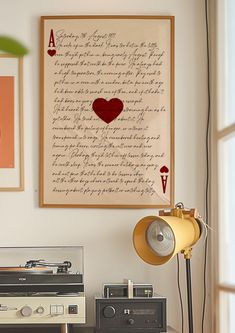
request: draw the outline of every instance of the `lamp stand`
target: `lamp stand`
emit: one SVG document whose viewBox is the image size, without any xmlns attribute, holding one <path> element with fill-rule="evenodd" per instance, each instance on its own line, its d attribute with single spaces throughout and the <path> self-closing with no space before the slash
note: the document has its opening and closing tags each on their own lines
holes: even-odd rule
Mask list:
<svg viewBox="0 0 235 333">
<path fill-rule="evenodd" d="M 188 319 L 189 333 L 193 333 L 193 319 L 192 300 L 192 296 L 191 271 L 191 260 L 190 262 L 192 255 L 192 248 L 190 247 L 180 251 L 183 253 L 185 261 L 186 261 L 186 273 L 187 291 L 188 310 Z"/>
<path fill-rule="evenodd" d="M 193 333 L 193 318 L 192 301 L 192 294 L 191 277 L 191 264 L 190 260 L 192 259 L 187 259 L 186 257 L 186 271 L 187 287 L 187 291 L 188 309 L 188 319 L 189 333 Z"/>
</svg>

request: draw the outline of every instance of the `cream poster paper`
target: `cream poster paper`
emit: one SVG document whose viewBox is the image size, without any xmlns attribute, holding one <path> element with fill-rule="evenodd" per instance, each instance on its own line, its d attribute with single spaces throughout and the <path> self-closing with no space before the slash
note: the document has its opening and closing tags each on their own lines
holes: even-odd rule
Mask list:
<svg viewBox="0 0 235 333">
<path fill-rule="evenodd" d="M 173 40 L 172 18 L 98 17 L 44 17 L 42 21 L 42 96 L 42 113 L 41 132 L 42 136 L 41 159 L 41 205 L 104 207 L 164 207 L 172 205 L 173 191 Z"/>
</svg>

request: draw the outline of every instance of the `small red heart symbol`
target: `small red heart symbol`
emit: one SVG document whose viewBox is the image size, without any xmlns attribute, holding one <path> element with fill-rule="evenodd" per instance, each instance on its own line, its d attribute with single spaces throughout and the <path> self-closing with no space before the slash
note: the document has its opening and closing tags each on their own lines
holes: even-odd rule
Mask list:
<svg viewBox="0 0 235 333">
<path fill-rule="evenodd" d="M 160 172 L 163 173 L 168 173 L 169 172 L 169 168 L 168 170 L 167 166 L 163 166 L 162 168 L 161 166 Z"/>
<path fill-rule="evenodd" d="M 48 52 L 48 56 L 49 54 L 52 58 L 56 53 L 56 50 L 54 49 L 48 49 L 47 54 Z"/>
<path fill-rule="evenodd" d="M 122 111 L 124 106 L 122 101 L 121 100 L 117 98 L 113 98 L 108 101 L 106 99 L 102 98 L 98 98 L 93 102 L 92 107 L 97 116 L 105 122 L 108 123 L 112 122 Z"/>
</svg>

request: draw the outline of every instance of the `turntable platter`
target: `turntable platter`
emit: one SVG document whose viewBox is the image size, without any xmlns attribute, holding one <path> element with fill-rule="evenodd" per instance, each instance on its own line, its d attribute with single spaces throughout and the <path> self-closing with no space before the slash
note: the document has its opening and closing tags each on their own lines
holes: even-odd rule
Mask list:
<svg viewBox="0 0 235 333">
<path fill-rule="evenodd" d="M 46 267 L 36 267 L 32 268 L 20 267 L 0 267 L 0 275 L 3 274 L 17 274 L 21 273 L 26 274 L 53 274 L 53 270 L 45 268 Z"/>
</svg>

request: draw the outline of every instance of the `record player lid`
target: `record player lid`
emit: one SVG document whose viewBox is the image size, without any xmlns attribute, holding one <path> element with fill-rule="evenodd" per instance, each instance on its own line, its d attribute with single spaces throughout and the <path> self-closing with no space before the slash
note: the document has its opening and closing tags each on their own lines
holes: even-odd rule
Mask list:
<svg viewBox="0 0 235 333">
<path fill-rule="evenodd" d="M 51 247 L 0 247 L 0 275 L 12 275 L 16 273 L 18 274 L 33 275 L 43 274 L 50 275 L 65 274 L 69 275 L 74 274 L 83 274 L 84 269 L 83 258 L 83 246 L 53 246 Z"/>
</svg>

